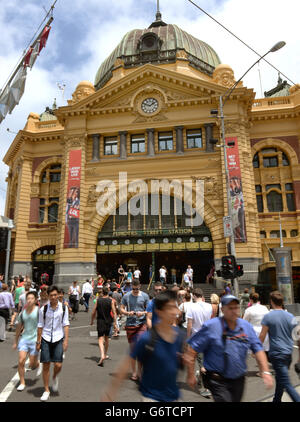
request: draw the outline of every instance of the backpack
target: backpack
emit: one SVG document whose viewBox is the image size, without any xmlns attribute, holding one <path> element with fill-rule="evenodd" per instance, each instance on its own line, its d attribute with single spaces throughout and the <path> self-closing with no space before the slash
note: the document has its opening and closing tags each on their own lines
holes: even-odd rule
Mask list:
<svg viewBox="0 0 300 422">
<path fill-rule="evenodd" d="M 46 315 L 48 308 L 48 304 L 46 304 L 45 306 L 44 304 L 43 319 L 43 320 L 45 324 Z M 62 321 L 62 323 L 64 318 L 66 307 L 65 303 L 63 301 L 62 306 L 63 310 Z"/>
<path fill-rule="evenodd" d="M 145 347 L 146 355 L 143 360 L 143 365 L 150 358 L 154 351 L 155 350 L 155 346 L 158 340 L 159 336 L 155 328 L 153 327 L 149 330 L 150 334 L 150 340 L 146 345 Z M 183 354 L 183 350 L 186 336 L 185 332 L 183 330 L 179 330 L 178 333 L 178 337 L 176 340 L 177 342 L 179 338 L 179 341 L 181 345 L 181 350 L 179 354 L 178 352 L 178 359 L 179 369 L 184 369 L 183 359 L 182 358 Z"/>
</svg>

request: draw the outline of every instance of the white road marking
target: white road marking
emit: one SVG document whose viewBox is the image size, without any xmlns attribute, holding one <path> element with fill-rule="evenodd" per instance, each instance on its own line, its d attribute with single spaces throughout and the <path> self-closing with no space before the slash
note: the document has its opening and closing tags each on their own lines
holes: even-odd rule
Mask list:
<svg viewBox="0 0 300 422">
<path fill-rule="evenodd" d="M 9 397 L 15 388 L 19 381 L 19 376 L 18 371 L 11 380 L 6 386 L 0 394 L 0 402 L 6 402 Z M 29 359 L 27 359 L 25 363 L 26 366 L 29 363 Z M 28 370 L 25 365 L 25 372 L 29 371 Z"/>
</svg>

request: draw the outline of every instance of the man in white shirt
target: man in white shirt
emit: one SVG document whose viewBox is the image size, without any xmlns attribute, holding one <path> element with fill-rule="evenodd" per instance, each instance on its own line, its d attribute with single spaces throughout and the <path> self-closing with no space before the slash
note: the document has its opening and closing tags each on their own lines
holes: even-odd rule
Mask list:
<svg viewBox="0 0 300 422">
<path fill-rule="evenodd" d="M 57 286 L 51 286 L 48 291 L 49 295 L 49 303 L 42 307 L 39 312 L 38 332 L 37 341 L 37 351 L 41 350 L 41 357 L 40 362 L 43 363 L 43 377 L 45 390 L 41 398 L 41 401 L 48 401 L 50 394 L 49 386 L 50 370 L 50 363 L 53 362 L 54 366 L 52 390 L 57 393 L 58 389 L 58 375 L 62 368 L 63 357 L 63 353 L 67 350 L 68 344 L 69 325 L 68 308 L 58 301 L 58 295 L 59 292 Z"/>
<path fill-rule="evenodd" d="M 212 305 L 205 302 L 202 290 L 199 287 L 193 290 L 193 295 L 195 302 L 190 305 L 187 309 L 186 317 L 187 323 L 187 338 L 192 336 L 201 330 L 203 323 L 211 319 L 213 311 Z M 210 392 L 203 387 L 203 382 L 201 376 L 201 369 L 203 366 L 203 355 L 199 352 L 197 356 L 197 360 L 200 369 L 198 382 L 201 388 L 200 393 L 203 397 L 208 397 L 211 395 Z"/>
<path fill-rule="evenodd" d="M 253 328 L 259 338 L 262 328 L 261 322 L 264 316 L 269 313 L 269 311 L 267 307 L 259 303 L 259 295 L 258 293 L 254 293 L 250 295 L 250 302 L 252 306 L 246 309 L 243 319 L 247 320 L 253 327 Z M 269 338 L 267 334 L 263 344 L 264 349 L 265 353 L 269 351 Z"/>
<path fill-rule="evenodd" d="M 138 280 L 139 280 L 141 276 L 141 272 L 138 267 L 137 267 L 135 271 L 134 272 L 134 278 Z"/>
<path fill-rule="evenodd" d="M 89 302 L 90 298 L 93 293 L 93 289 L 91 284 L 88 278 L 84 284 L 83 283 L 82 291 L 82 295 L 84 300 L 85 312 L 88 312 L 89 310 Z"/>
<path fill-rule="evenodd" d="M 165 266 L 162 266 L 159 271 L 160 278 L 160 282 L 163 284 L 166 284 L 166 279 L 167 271 Z"/>
<path fill-rule="evenodd" d="M 193 288 L 193 268 L 192 270 L 191 265 L 188 265 L 188 267 L 186 271 L 186 272 L 188 276 L 190 281 L 189 286 L 189 287 Z"/>
<path fill-rule="evenodd" d="M 189 287 L 192 288 L 192 283 L 190 277 L 187 272 L 185 272 L 184 276 L 183 280 L 184 278 L 184 285 Z"/>
</svg>

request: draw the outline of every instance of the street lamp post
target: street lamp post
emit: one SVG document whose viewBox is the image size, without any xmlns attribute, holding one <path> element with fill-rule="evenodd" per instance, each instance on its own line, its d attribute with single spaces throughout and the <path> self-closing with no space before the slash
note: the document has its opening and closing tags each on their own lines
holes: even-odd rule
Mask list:
<svg viewBox="0 0 300 422">
<path fill-rule="evenodd" d="M 10 260 L 11 236 L 12 229 L 14 228 L 13 220 L 9 219 L 8 221 L 8 225 L 7 227 L 8 231 L 7 244 L 6 254 L 5 273 L 5 282 L 7 285 L 8 281 L 9 263 Z"/>
<path fill-rule="evenodd" d="M 228 209 L 228 214 L 230 218 L 231 224 L 230 249 L 230 254 L 236 257 L 235 244 L 233 231 L 232 226 L 232 210 L 230 202 L 230 195 L 229 172 L 227 158 L 227 149 L 232 147 L 226 145 L 225 134 L 225 125 L 224 106 L 231 94 L 235 89 L 240 82 L 252 68 L 271 52 L 276 52 L 287 44 L 283 41 L 280 41 L 273 46 L 268 52 L 259 58 L 243 75 L 231 88 L 222 95 L 220 95 L 219 100 L 220 115 L 218 116 L 218 110 L 212 110 L 210 113 L 221 119 L 221 132 L 222 144 L 219 146 L 223 147 L 224 153 L 225 172 L 226 178 L 227 201 Z M 239 293 L 239 288 L 238 283 L 236 279 L 234 279 L 234 291 L 237 298 Z"/>
</svg>

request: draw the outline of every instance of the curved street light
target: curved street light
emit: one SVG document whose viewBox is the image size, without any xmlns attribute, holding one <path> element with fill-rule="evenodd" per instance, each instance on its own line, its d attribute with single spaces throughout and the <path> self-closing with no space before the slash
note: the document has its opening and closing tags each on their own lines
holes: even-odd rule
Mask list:
<svg viewBox="0 0 300 422">
<path fill-rule="evenodd" d="M 236 257 L 234 237 L 232 226 L 232 212 L 230 200 L 229 179 L 229 173 L 227 159 L 227 148 L 232 147 L 226 145 L 225 134 L 224 111 L 224 106 L 226 102 L 232 93 L 239 83 L 252 68 L 271 52 L 275 52 L 281 49 L 286 45 L 286 41 L 280 41 L 275 44 L 271 49 L 257 60 L 242 76 L 229 90 L 219 97 L 220 111 L 220 116 L 218 116 L 218 110 L 212 110 L 211 114 L 215 115 L 221 119 L 221 127 L 222 145 L 220 146 L 224 148 L 224 157 L 226 178 L 227 200 L 228 212 L 231 222 L 230 250 L 230 254 Z M 238 298 L 239 291 L 238 284 L 236 279 L 234 279 L 234 288 L 235 294 Z"/>
</svg>

